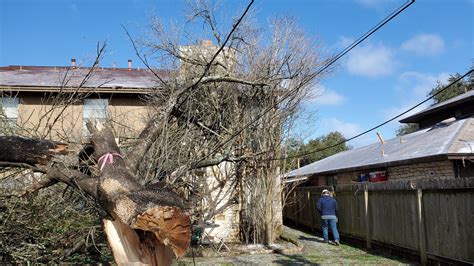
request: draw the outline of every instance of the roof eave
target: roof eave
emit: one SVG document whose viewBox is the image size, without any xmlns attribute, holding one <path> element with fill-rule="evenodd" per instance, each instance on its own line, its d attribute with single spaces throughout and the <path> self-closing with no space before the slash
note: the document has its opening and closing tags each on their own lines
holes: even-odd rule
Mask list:
<svg viewBox="0 0 474 266">
<path fill-rule="evenodd" d="M 351 167 L 336 169 L 320 172 L 311 173 L 305 175 L 332 175 L 346 172 L 350 172 L 370 170 L 378 168 L 382 168 L 389 167 L 411 164 L 427 162 L 438 161 L 449 159 L 448 154 L 438 154 L 434 155 L 416 158 L 401 160 L 385 162 L 360 166 Z"/>
<path fill-rule="evenodd" d="M 474 102 L 474 96 L 470 96 L 454 101 L 450 102 L 446 104 L 442 104 L 439 106 L 428 108 L 428 110 L 424 110 L 410 116 L 403 119 L 399 120 L 400 123 L 417 123 L 425 117 L 429 116 L 434 113 L 444 110 L 446 110 L 459 105 L 471 102 Z"/>
<path fill-rule="evenodd" d="M 80 88 L 74 87 L 62 87 L 40 86 L 18 86 L 0 85 L 0 91 L 30 92 L 61 92 L 65 93 L 74 92 L 92 92 L 90 91 L 101 93 L 116 93 L 139 94 L 147 94 L 155 90 L 155 88 L 148 88 L 126 87 L 84 87 Z"/>
<path fill-rule="evenodd" d="M 453 160 L 463 160 L 469 158 L 467 157 L 471 157 L 472 159 L 473 153 L 456 153 L 454 154 L 449 154 L 447 155 L 448 159 Z"/>
</svg>

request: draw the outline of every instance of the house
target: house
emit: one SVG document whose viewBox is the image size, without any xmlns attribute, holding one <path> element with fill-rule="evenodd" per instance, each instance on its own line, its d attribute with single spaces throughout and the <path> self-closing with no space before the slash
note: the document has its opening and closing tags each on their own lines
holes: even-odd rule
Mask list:
<svg viewBox="0 0 474 266">
<path fill-rule="evenodd" d="M 130 137 L 136 137 L 148 120 L 153 108 L 146 99 L 150 92 L 161 89 L 156 76 L 149 70 L 132 68 L 130 59 L 128 68 L 87 68 L 76 66 L 75 60 L 71 60 L 71 65 L 66 67 L 32 66 L 14 66 L 0 67 L 0 117 L 1 129 L 0 134 L 35 135 L 40 137 L 72 143 L 80 143 L 88 139 L 89 133 L 84 126 L 89 119 L 99 119 L 111 121 L 115 135 L 120 143 Z M 207 234 L 230 241 L 239 239 L 241 231 L 241 213 L 244 208 L 242 202 L 249 199 L 235 196 L 245 190 L 237 186 L 236 163 L 225 162 L 218 165 L 196 170 L 190 177 L 205 197 L 201 202 L 194 204 L 198 207 L 220 210 L 215 212 L 209 211 L 212 215 L 212 227 L 206 228 Z M 194 63 L 192 55 L 207 60 L 219 47 L 208 41 L 202 41 L 199 46 L 183 46 L 180 50 L 180 56 L 185 56 Z M 179 78 L 193 78 L 195 73 L 202 73 L 203 64 L 191 64 L 183 59 L 178 72 L 158 71 L 159 76 L 165 78 L 177 73 Z M 216 58 L 214 65 L 210 70 L 212 75 L 224 68 L 230 69 L 235 65 L 233 52 L 223 48 L 224 55 Z M 276 195 L 272 203 L 276 210 L 275 224 L 282 225 L 280 194 Z M 275 183 L 275 187 L 279 188 L 281 184 Z M 230 180 L 225 185 L 223 180 Z"/>
<path fill-rule="evenodd" d="M 354 182 L 377 181 L 404 179 L 410 180 L 417 179 L 461 178 L 474 176 L 474 119 L 474 91 L 470 91 L 449 100 L 432 106 L 424 110 L 405 118 L 400 121 L 406 123 L 417 123 L 420 127 L 419 131 L 384 141 L 342 152 L 289 172 L 285 175 L 287 179 L 306 178 L 305 186 L 334 186 L 338 184 L 345 184 Z"/>
<path fill-rule="evenodd" d="M 0 67 L 0 105 L 3 110 L 3 129 L 9 128 L 17 134 L 22 135 L 33 132 L 36 136 L 71 142 L 84 140 L 89 134 L 84 124 L 90 119 L 108 119 L 114 121 L 114 129 L 118 138 L 126 138 L 141 130 L 144 126 L 148 116 L 147 104 L 142 96 L 159 86 L 155 76 L 149 70 L 132 68 L 130 59 L 128 68 L 85 68 L 76 66 L 74 58 L 69 67 L 35 66 L 10 66 Z M 159 73 L 165 76 L 164 70 Z"/>
<path fill-rule="evenodd" d="M 136 136 L 144 127 L 149 116 L 150 107 L 145 98 L 153 89 L 159 89 L 155 76 L 150 70 L 133 68 L 129 60 L 129 68 L 98 68 L 93 70 L 85 83 L 81 84 L 92 69 L 76 66 L 73 58 L 71 66 L 65 67 L 39 66 L 12 66 L 0 67 L 0 119 L 1 127 L 0 134 L 34 135 L 40 137 L 63 141 L 70 143 L 79 143 L 87 140 L 89 133 L 85 126 L 88 119 L 98 119 L 112 121 L 114 132 L 120 143 L 122 139 Z M 209 235 L 234 240 L 239 238 L 239 217 L 240 205 L 223 210 L 214 217 L 214 227 L 207 228 Z M 222 179 L 221 175 L 232 175 L 229 163 L 223 164 L 196 171 L 202 183 L 206 185 L 200 188 L 215 187 L 216 180 Z M 224 204 L 230 197 L 230 192 L 228 185 L 216 191 L 210 191 L 205 200 L 209 202 L 217 202 L 219 209 L 219 204 Z M 168 73 L 161 71 L 157 74 L 163 77 Z M 71 100 L 68 105 L 63 104 L 69 96 Z M 60 114 L 60 120 L 54 121 Z"/>
</svg>

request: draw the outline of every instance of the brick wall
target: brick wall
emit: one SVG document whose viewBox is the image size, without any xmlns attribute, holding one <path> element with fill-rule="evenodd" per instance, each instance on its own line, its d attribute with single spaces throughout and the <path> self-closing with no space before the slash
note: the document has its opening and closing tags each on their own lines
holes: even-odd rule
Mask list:
<svg viewBox="0 0 474 266">
<path fill-rule="evenodd" d="M 337 174 L 337 184 L 345 184 L 353 182 L 353 179 L 358 176 L 358 172 L 345 172 L 347 173 L 343 173 Z"/>
<path fill-rule="evenodd" d="M 420 179 L 437 179 L 454 178 L 455 176 L 453 162 L 449 160 L 431 162 L 410 164 L 399 166 L 387 167 L 388 176 L 389 180 L 405 179 L 409 180 Z M 371 170 L 361 171 L 340 173 L 336 175 L 338 185 L 339 184 L 345 184 L 355 182 L 357 176 L 363 172 L 371 172 Z M 314 180 L 319 180 L 318 185 L 321 186 L 327 185 L 325 180 L 326 176 L 315 176 L 310 177 Z M 383 169 L 377 168 L 379 169 L 373 169 L 372 171 L 379 171 Z"/>
<path fill-rule="evenodd" d="M 443 161 L 413 164 L 393 167 L 388 168 L 389 179 L 420 179 L 433 178 L 437 179 L 448 178 L 454 178 L 455 176 L 454 169 L 452 161 L 447 160 Z"/>
</svg>

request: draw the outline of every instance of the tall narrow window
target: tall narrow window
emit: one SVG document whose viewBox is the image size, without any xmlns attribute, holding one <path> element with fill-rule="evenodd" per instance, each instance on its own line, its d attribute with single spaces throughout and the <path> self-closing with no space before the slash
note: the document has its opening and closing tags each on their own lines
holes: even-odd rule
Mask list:
<svg viewBox="0 0 474 266">
<path fill-rule="evenodd" d="M 85 136 L 89 136 L 90 132 L 87 130 L 86 123 L 91 120 L 98 120 L 102 122 L 105 122 L 107 118 L 108 100 L 109 99 L 84 99 L 83 104 L 83 132 Z"/>
<path fill-rule="evenodd" d="M 0 100 L 0 134 L 8 135 L 14 133 L 16 129 L 18 114 L 19 99 L 16 97 L 2 97 Z"/>
</svg>

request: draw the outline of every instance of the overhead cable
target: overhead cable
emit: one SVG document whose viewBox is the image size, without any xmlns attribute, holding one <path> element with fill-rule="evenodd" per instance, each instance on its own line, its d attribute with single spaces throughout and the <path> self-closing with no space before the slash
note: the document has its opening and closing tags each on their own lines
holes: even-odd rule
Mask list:
<svg viewBox="0 0 474 266">
<path fill-rule="evenodd" d="M 425 103 L 446 90 L 464 78 L 472 73 L 474 69 L 467 72 L 436 93 L 401 113 L 365 131 L 350 138 L 344 140 L 332 145 L 322 148 L 311 151 L 290 156 L 283 157 L 279 158 L 273 158 L 269 160 L 283 160 L 302 157 L 312 154 L 324 151 L 328 149 L 336 147 L 349 141 L 353 140 L 374 130 L 381 127 L 386 124 L 404 115 Z"/>
<path fill-rule="evenodd" d="M 365 33 L 357 39 L 347 47 L 339 53 L 322 67 L 316 71 L 310 76 L 310 80 L 320 74 L 332 65 L 342 57 L 361 43 L 397 16 L 415 2 L 415 0 L 408 0 L 402 5 L 391 13 Z M 276 102 L 276 103 L 264 110 L 255 118 L 233 134 L 227 139 L 218 145 L 209 153 L 205 156 L 203 156 L 200 160 L 196 161 L 193 165 L 197 165 L 211 155 L 215 153 L 225 145 L 233 139 L 239 135 L 246 129 L 251 126 L 262 118 L 266 114 L 287 99 L 297 88 L 294 88 L 286 93 L 283 97 Z"/>
</svg>

